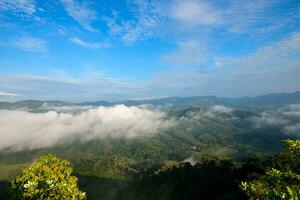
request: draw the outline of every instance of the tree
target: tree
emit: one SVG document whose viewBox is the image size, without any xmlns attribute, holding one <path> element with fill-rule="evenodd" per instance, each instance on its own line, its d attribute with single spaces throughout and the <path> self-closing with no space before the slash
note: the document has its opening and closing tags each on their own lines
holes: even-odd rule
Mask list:
<svg viewBox="0 0 300 200">
<path fill-rule="evenodd" d="M 297 159 L 298 166 L 294 167 L 294 163 L 286 164 L 284 168 L 280 169 L 271 168 L 264 174 L 260 176 L 255 180 L 242 182 L 240 186 L 242 190 L 246 192 L 250 199 L 269 200 L 277 199 L 300 200 L 300 175 L 298 170 L 300 167 L 299 163 L 300 155 L 300 140 L 284 140 L 283 144 L 286 151 L 285 154 L 289 157 L 294 157 L 294 159 Z"/>
<path fill-rule="evenodd" d="M 36 163 L 23 170 L 21 175 L 17 177 L 12 182 L 12 193 L 13 199 L 34 199 L 38 200 L 51 199 L 81 200 L 86 198 L 84 192 L 80 191 L 77 185 L 77 178 L 74 176 L 70 176 L 73 170 L 69 161 L 65 160 L 62 160 L 50 154 L 40 157 Z"/>
</svg>

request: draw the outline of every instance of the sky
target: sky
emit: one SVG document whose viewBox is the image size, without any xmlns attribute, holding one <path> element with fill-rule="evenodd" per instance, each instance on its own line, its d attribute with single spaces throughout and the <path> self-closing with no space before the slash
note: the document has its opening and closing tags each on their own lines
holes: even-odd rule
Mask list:
<svg viewBox="0 0 300 200">
<path fill-rule="evenodd" d="M 269 93 L 290 92 L 300 90 L 300 0 L 230 0 L 127 0 L 19 0 L 0 0 L 0 101 L 15 101 L 28 99 L 49 100 L 61 100 L 74 102 L 106 100 L 113 101 L 128 99 L 160 98 L 170 96 L 200 96 L 213 95 L 227 97 L 255 96 Z"/>
</svg>

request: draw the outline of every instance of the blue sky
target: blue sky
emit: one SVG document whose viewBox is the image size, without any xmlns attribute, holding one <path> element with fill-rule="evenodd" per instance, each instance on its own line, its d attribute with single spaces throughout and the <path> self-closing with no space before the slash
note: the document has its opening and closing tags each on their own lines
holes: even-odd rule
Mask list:
<svg viewBox="0 0 300 200">
<path fill-rule="evenodd" d="M 255 0 L 251 1 L 239 0 L 226 1 L 222 0 L 147 0 L 96 0 L 92 1 L 66 0 L 0 0 L 0 101 L 13 101 L 26 99 L 61 100 L 76 102 L 84 101 L 153 98 L 169 96 L 199 96 L 212 95 L 230 97 L 253 96 L 276 92 L 292 92 L 300 89 L 300 0 Z"/>
</svg>

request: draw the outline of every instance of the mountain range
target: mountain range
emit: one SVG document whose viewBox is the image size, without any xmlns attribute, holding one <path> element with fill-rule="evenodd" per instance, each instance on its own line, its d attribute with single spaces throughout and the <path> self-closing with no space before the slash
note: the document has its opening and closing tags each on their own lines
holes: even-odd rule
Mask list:
<svg viewBox="0 0 300 200">
<path fill-rule="evenodd" d="M 0 109 L 18 109 L 23 108 L 30 109 L 34 109 L 42 107 L 43 105 L 52 106 L 111 106 L 119 104 L 123 104 L 127 106 L 136 106 L 140 105 L 149 104 L 155 106 L 166 106 L 179 107 L 184 109 L 190 107 L 195 107 L 216 105 L 221 104 L 226 106 L 237 107 L 259 107 L 278 106 L 282 106 L 290 104 L 300 104 L 300 90 L 292 93 L 277 93 L 269 94 L 253 97 L 231 98 L 212 96 L 202 96 L 180 97 L 173 97 L 157 98 L 141 100 L 127 100 L 111 102 L 102 100 L 103 101 L 84 102 L 78 103 L 74 103 L 62 101 L 49 101 L 31 100 L 27 100 L 15 102 L 0 102 Z"/>
</svg>

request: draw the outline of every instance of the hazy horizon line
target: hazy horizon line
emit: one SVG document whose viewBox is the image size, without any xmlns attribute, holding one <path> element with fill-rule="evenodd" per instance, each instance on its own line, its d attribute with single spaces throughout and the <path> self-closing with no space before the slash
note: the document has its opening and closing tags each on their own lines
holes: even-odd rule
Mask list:
<svg viewBox="0 0 300 200">
<path fill-rule="evenodd" d="M 290 94 L 299 93 L 300 91 L 300 90 L 295 90 L 297 91 L 289 92 L 276 92 L 261 94 L 262 95 L 248 96 L 232 97 L 224 96 L 210 95 L 206 95 L 200 96 L 202 95 L 188 96 L 170 96 L 166 95 L 162 96 L 146 97 L 141 97 L 129 98 L 121 100 L 103 100 L 105 99 L 97 100 L 92 100 L 75 102 L 63 100 L 59 100 L 57 99 L 53 100 L 47 99 L 49 100 L 35 99 L 27 99 L 15 101 L 1 101 L 0 99 L 0 103 L 15 103 L 27 101 L 38 101 L 45 102 L 43 101 L 58 102 L 62 102 L 74 104 L 88 103 L 99 102 L 103 101 L 104 102 L 111 103 L 115 103 L 127 101 L 147 101 L 163 99 L 172 98 L 184 98 L 201 97 L 199 98 L 210 97 L 222 98 L 233 99 L 254 98 L 270 95 L 279 95 Z"/>
</svg>

